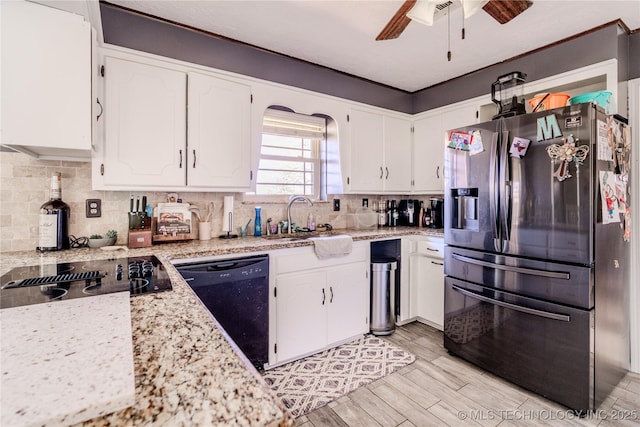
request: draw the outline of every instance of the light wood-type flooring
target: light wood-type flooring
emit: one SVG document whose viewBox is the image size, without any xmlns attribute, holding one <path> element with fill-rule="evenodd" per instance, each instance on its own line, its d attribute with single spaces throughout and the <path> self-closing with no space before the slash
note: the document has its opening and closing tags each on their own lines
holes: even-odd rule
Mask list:
<svg viewBox="0 0 640 427">
<path fill-rule="evenodd" d="M 397 328 L 387 340 L 415 354 L 417 360 L 407 367 L 359 389 L 325 406 L 298 418 L 296 422 L 298 426 L 308 427 L 341 426 L 399 426 L 403 427 L 418 426 L 501 426 L 636 426 L 640 426 L 640 374 L 629 373 L 597 411 L 581 419 L 562 406 L 505 381 L 447 353 L 443 346 L 442 332 L 417 321 Z"/>
</svg>

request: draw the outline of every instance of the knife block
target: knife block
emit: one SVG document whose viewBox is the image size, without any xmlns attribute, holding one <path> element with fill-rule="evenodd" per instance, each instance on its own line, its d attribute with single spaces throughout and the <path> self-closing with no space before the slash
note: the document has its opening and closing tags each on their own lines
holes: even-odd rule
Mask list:
<svg viewBox="0 0 640 427">
<path fill-rule="evenodd" d="M 141 230 L 129 230 L 128 248 L 139 248 L 148 247 L 152 246 L 152 233 L 151 229 L 145 229 Z"/>
</svg>

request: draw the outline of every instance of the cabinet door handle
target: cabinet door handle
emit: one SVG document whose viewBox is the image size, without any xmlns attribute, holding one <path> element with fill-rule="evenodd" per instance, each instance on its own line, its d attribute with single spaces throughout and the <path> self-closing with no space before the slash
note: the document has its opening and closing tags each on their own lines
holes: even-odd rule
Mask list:
<svg viewBox="0 0 640 427">
<path fill-rule="evenodd" d="M 389 175 L 389 171 L 387 167 L 385 167 L 386 173 L 385 179 L 388 179 Z"/>
<path fill-rule="evenodd" d="M 322 297 L 323 295 L 322 301 L 322 305 L 326 304 L 325 303 L 326 296 L 325 291 L 324 287 L 323 289 L 322 287 Z"/>
<path fill-rule="evenodd" d="M 440 166 L 437 166 L 436 171 L 436 175 L 437 179 L 440 179 L 440 174 L 439 172 Z"/>
<path fill-rule="evenodd" d="M 432 264 L 443 266 L 443 262 L 439 262 L 431 261 Z"/>
<path fill-rule="evenodd" d="M 195 170 L 196 164 L 196 151 L 194 148 L 193 153 L 193 167 Z"/>
<path fill-rule="evenodd" d="M 380 179 L 384 178 L 383 177 L 383 169 L 381 165 L 380 170 Z"/>
<path fill-rule="evenodd" d="M 100 113 L 97 115 L 96 120 L 96 121 L 100 121 L 99 120 L 103 113 L 103 107 L 100 102 L 99 98 L 96 98 L 96 101 L 97 103 L 100 107 Z"/>
<path fill-rule="evenodd" d="M 182 168 L 182 151 L 180 148 L 179 153 L 179 168 Z"/>
<path fill-rule="evenodd" d="M 330 303 L 332 303 L 333 299 L 333 290 L 331 286 L 330 288 Z"/>
</svg>

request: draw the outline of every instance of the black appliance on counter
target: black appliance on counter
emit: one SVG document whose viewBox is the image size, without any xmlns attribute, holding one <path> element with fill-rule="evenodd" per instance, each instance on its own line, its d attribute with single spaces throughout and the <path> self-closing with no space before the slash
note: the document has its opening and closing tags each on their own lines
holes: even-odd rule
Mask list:
<svg viewBox="0 0 640 427">
<path fill-rule="evenodd" d="M 430 227 L 433 228 L 444 228 L 444 200 L 439 198 L 431 198 L 430 201 L 430 209 L 429 211 L 431 216 Z"/>
<path fill-rule="evenodd" d="M 478 134 L 485 147 L 473 154 L 470 147 L 446 147 L 445 226 L 445 298 L 444 345 L 447 350 L 499 376 L 581 413 L 598 408 L 629 368 L 629 294 L 630 244 L 625 239 L 624 211 L 614 211 L 607 199 L 609 182 L 624 182 L 630 172 L 630 143 L 624 141 L 625 127 L 593 104 L 579 104 L 532 114 L 526 114 L 473 125 L 457 130 L 460 135 Z M 629 195 L 623 192 L 628 207 Z"/>
<path fill-rule="evenodd" d="M 172 289 L 171 281 L 160 260 L 154 256 L 137 256 L 134 257 L 26 266 L 14 268 L 0 278 L 0 308 L 6 308 L 64 300 L 125 291 L 129 291 L 132 296 L 163 291 Z"/>
<path fill-rule="evenodd" d="M 269 316 L 269 259 L 267 255 L 210 261 L 174 260 L 173 263 L 186 282 L 193 290 L 227 334 L 256 368 L 262 371 L 268 362 Z"/>
<path fill-rule="evenodd" d="M 420 218 L 419 219 L 420 209 L 420 201 L 411 199 L 403 199 L 399 201 L 398 210 L 398 225 L 403 226 L 418 226 Z"/>
</svg>

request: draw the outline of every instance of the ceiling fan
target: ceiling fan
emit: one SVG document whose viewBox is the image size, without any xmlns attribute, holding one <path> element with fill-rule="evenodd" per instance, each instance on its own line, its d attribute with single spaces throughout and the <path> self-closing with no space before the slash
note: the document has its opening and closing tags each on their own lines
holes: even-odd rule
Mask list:
<svg viewBox="0 0 640 427">
<path fill-rule="evenodd" d="M 427 25 L 432 25 L 435 15 L 455 4 L 453 1 L 439 0 L 406 0 L 376 38 L 376 40 L 388 40 L 398 38 L 412 19 Z M 454 0 L 463 5 L 465 17 L 469 17 L 481 7 L 487 13 L 501 24 L 506 23 L 533 5 L 531 0 L 491 0 L 487 1 L 469 0 Z M 425 11 L 428 17 L 424 20 L 420 15 L 424 16 Z M 413 18 L 407 15 L 413 14 Z"/>
</svg>

